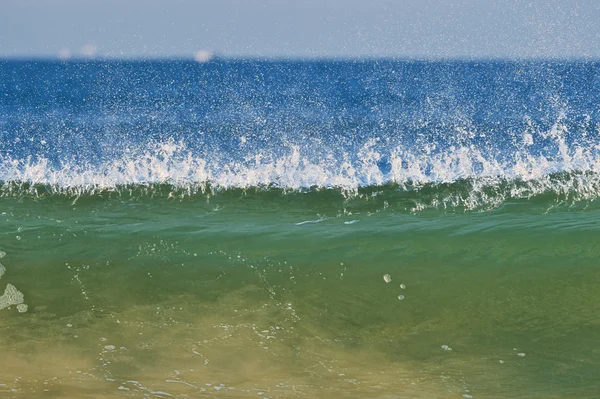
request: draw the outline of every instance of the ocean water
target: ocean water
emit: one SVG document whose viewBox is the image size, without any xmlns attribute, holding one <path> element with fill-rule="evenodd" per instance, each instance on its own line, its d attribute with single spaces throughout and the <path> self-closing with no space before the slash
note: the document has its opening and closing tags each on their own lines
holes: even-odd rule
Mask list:
<svg viewBox="0 0 600 399">
<path fill-rule="evenodd" d="M 0 61 L 0 259 L 0 394 L 2 398 L 222 397 L 227 398 L 599 398 L 600 389 L 600 63 L 556 61 L 286 61 L 218 60 L 205 63 L 182 61 Z"/>
</svg>

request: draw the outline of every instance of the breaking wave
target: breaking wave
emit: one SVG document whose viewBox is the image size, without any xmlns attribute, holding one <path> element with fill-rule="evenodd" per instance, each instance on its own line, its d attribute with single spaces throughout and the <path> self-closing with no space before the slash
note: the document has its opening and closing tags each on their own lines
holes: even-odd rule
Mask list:
<svg viewBox="0 0 600 399">
<path fill-rule="evenodd" d="M 0 168 L 1 194 L 6 195 L 50 195 L 55 194 L 71 196 L 94 195 L 100 193 L 131 193 L 178 196 L 205 194 L 215 195 L 230 190 L 278 190 L 284 193 L 329 190 L 339 191 L 345 196 L 358 196 L 381 188 L 396 195 L 418 199 L 424 208 L 459 208 L 472 209 L 498 207 L 510 199 L 529 199 L 546 195 L 554 201 L 593 201 L 600 196 L 600 143 L 595 143 L 594 138 L 583 140 L 580 133 L 574 139 L 565 126 L 557 123 L 547 132 L 535 135 L 525 132 L 512 152 L 477 146 L 473 143 L 439 148 L 433 142 L 423 146 L 409 146 L 372 139 L 365 141 L 353 151 L 341 151 L 334 146 L 317 146 L 312 143 L 284 145 L 276 149 L 263 150 L 256 146 L 240 147 L 233 158 L 230 153 L 215 152 L 200 157 L 184 142 L 171 140 L 151 144 L 136 150 L 129 149 L 101 162 L 52 162 L 48 158 L 4 159 Z M 536 146 L 536 140 L 550 140 L 551 145 Z"/>
</svg>

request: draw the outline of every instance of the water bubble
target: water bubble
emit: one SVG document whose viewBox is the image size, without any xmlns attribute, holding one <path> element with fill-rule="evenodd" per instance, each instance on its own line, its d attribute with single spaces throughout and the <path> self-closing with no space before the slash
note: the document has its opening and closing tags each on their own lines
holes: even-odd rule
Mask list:
<svg viewBox="0 0 600 399">
<path fill-rule="evenodd" d="M 521 352 L 517 354 L 517 355 L 521 357 L 525 357 L 527 355 L 525 353 Z"/>
<path fill-rule="evenodd" d="M 16 236 L 16 240 L 21 240 L 21 236 Z"/>
<path fill-rule="evenodd" d="M 23 313 L 27 312 L 28 308 L 28 305 L 24 304 L 18 304 L 17 307 L 17 309 L 19 313 Z"/>
<path fill-rule="evenodd" d="M 4 274 L 6 270 L 4 266 L 1 263 L 0 265 L 0 278 L 1 278 L 3 274 Z"/>
<path fill-rule="evenodd" d="M 504 360 L 499 360 L 500 365 L 501 364 L 504 364 Z"/>
<path fill-rule="evenodd" d="M 383 277 L 383 278 L 386 283 L 390 283 L 392 280 L 390 274 L 385 274 Z"/>
<path fill-rule="evenodd" d="M 406 287 L 405 284 L 400 284 L 400 288 L 403 289 L 407 288 Z"/>
<path fill-rule="evenodd" d="M 442 345 L 441 348 L 446 351 L 452 351 L 452 347 L 451 349 L 448 345 Z"/>
<path fill-rule="evenodd" d="M 473 396 L 469 394 L 466 394 L 466 393 L 462 395 L 464 398 L 469 399 L 473 398 Z"/>
<path fill-rule="evenodd" d="M 109 351 L 111 351 L 115 350 L 115 346 L 113 345 L 106 345 L 104 348 Z"/>
<path fill-rule="evenodd" d="M 0 259 L 4 258 L 6 256 L 6 252 L 0 250 Z"/>
<path fill-rule="evenodd" d="M 400 300 L 404 300 L 405 298 L 405 296 L 403 295 L 399 295 L 398 298 Z"/>
</svg>

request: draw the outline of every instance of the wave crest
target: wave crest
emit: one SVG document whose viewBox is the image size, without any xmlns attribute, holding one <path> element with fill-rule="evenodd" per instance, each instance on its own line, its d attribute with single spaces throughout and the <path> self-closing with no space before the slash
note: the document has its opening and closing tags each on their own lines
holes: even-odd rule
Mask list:
<svg viewBox="0 0 600 399">
<path fill-rule="evenodd" d="M 231 190 L 246 190 L 294 192 L 329 190 L 340 191 L 344 197 L 357 197 L 385 186 L 384 191 L 412 201 L 411 209 L 428 208 L 456 208 L 473 209 L 498 207 L 512 199 L 529 199 L 548 195 L 553 201 L 568 202 L 592 201 L 600 196 L 600 144 L 595 138 L 597 134 L 571 134 L 559 118 L 549 131 L 538 133 L 525 131 L 517 144 L 508 151 L 495 145 L 478 144 L 468 138 L 443 147 L 433 140 L 422 145 L 406 144 L 372 138 L 346 149 L 331 143 L 327 145 L 306 138 L 301 142 L 265 149 L 242 140 L 236 151 L 214 151 L 200 155 L 196 148 L 173 140 L 128 148 L 99 161 L 87 163 L 63 161 L 57 162 L 44 157 L 0 160 L 1 195 L 60 195 L 75 196 L 131 192 L 156 195 L 212 195 Z"/>
</svg>

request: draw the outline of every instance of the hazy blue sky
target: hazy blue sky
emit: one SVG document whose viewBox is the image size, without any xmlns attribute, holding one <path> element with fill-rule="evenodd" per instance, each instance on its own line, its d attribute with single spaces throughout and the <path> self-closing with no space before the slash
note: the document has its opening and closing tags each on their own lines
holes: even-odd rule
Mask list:
<svg viewBox="0 0 600 399">
<path fill-rule="evenodd" d="M 191 57 L 197 50 L 209 50 L 225 56 L 242 57 L 398 57 L 434 58 L 459 57 L 479 58 L 496 57 L 600 57 L 600 0 L 494 1 L 459 0 L 451 1 L 409 0 L 196 0 L 0 0 L 0 57 L 29 57 L 92 54 L 115 57 Z"/>
</svg>

